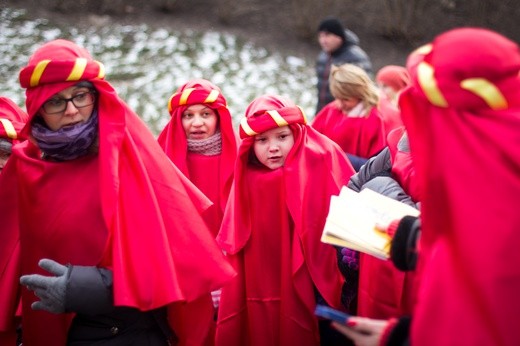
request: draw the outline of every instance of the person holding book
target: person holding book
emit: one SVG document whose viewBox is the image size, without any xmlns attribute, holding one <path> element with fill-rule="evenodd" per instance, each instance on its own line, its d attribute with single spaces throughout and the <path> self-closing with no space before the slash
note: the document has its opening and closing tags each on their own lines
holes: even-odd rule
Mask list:
<svg viewBox="0 0 520 346">
<path fill-rule="evenodd" d="M 357 315 L 365 317 L 382 319 L 411 314 L 414 297 L 415 274 L 411 272 L 405 273 L 397 269 L 391 261 L 380 259 L 368 254 L 362 253 L 346 248 L 341 249 L 342 261 L 347 263 L 343 272 L 345 277 L 353 277 L 352 266 L 358 269 L 359 281 L 358 285 L 350 290 L 357 292 Z M 411 158 L 407 136 L 404 127 L 393 130 L 388 137 L 388 146 L 376 156 L 368 160 L 366 164 L 349 180 L 348 187 L 357 192 L 367 188 L 418 209 L 420 197 L 417 185 L 415 172 Z"/>
<path fill-rule="evenodd" d="M 386 138 L 383 121 L 377 107 L 378 99 L 378 92 L 375 85 L 365 71 L 361 68 L 352 64 L 345 64 L 338 66 L 332 66 L 329 79 L 330 89 L 335 100 L 329 103 L 318 113 L 313 121 L 312 126 L 319 132 L 327 136 L 337 143 L 348 156 L 357 171 L 366 160 L 380 152 L 386 145 Z"/>
<path fill-rule="evenodd" d="M 210 202 L 171 162 L 141 119 L 128 107 L 105 78 L 104 64 L 93 59 L 87 50 L 68 40 L 56 39 L 37 48 L 19 75 L 20 84 L 26 91 L 26 106 L 29 119 L 21 132 L 31 138 L 16 146 L 5 170 L 0 176 L 0 185 L 11 187 L 0 191 L 0 218 L 2 225 L 0 248 L 0 336 L 15 332 L 14 320 L 20 298 L 22 303 L 23 344 L 31 345 L 136 344 L 142 345 L 203 344 L 209 335 L 205 321 L 213 319 L 214 310 L 205 308 L 211 292 L 225 284 L 235 273 L 217 245 L 200 215 Z"/>
<path fill-rule="evenodd" d="M 413 86 L 402 93 L 400 100 L 403 121 L 407 130 L 413 160 L 421 193 L 421 236 L 417 269 L 420 280 L 416 305 L 413 310 L 410 331 L 410 343 L 416 345 L 462 344 L 503 345 L 516 345 L 520 337 L 518 322 L 520 279 L 520 254 L 517 248 L 520 238 L 517 228 L 520 221 L 517 204 L 520 191 L 520 147 L 518 143 L 520 124 L 520 49 L 515 42 L 491 30 L 479 28 L 457 28 L 439 35 L 430 43 L 415 50 L 408 58 L 407 65 Z M 348 326 L 337 326 L 358 344 L 374 345 L 387 335 L 393 335 L 390 321 L 370 320 L 354 317 Z"/>
<path fill-rule="evenodd" d="M 354 170 L 342 151 L 335 143 L 309 126 L 303 110 L 291 101 L 276 95 L 262 95 L 251 102 L 239 127 L 241 142 L 235 170 L 235 181 L 217 240 L 238 273 L 231 283 L 223 287 L 217 324 L 216 345 L 266 345 L 312 345 L 329 344 L 335 331 L 328 329 L 328 321 L 319 321 L 313 312 L 318 301 L 341 310 L 341 294 L 344 281 L 338 268 L 334 247 L 320 242 L 331 195 L 336 194 L 352 175 Z"/>
</svg>

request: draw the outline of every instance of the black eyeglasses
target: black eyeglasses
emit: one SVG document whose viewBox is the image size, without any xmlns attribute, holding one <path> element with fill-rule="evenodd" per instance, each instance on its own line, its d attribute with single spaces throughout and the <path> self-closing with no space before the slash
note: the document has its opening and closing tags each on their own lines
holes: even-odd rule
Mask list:
<svg viewBox="0 0 520 346">
<path fill-rule="evenodd" d="M 72 102 L 76 108 L 81 108 L 89 106 L 95 103 L 95 96 L 96 92 L 93 90 L 88 91 L 79 93 L 70 98 L 54 98 L 49 100 L 44 103 L 42 107 L 44 111 L 48 114 L 56 114 L 64 112 L 67 108 L 68 102 Z"/>
</svg>

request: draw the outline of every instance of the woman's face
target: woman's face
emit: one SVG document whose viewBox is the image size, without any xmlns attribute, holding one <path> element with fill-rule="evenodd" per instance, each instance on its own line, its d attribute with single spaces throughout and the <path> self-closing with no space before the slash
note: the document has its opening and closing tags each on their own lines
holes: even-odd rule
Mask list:
<svg viewBox="0 0 520 346">
<path fill-rule="evenodd" d="M 343 114 L 348 114 L 353 108 L 359 104 L 360 100 L 356 98 L 347 98 L 345 99 L 337 99 L 335 100 L 337 108 L 341 110 Z"/>
<path fill-rule="evenodd" d="M 287 156 L 294 144 L 294 136 L 291 130 L 288 126 L 283 126 L 268 130 L 260 134 L 256 135 L 253 147 L 254 152 L 258 160 L 267 167 L 273 170 L 283 166 L 287 157 Z"/>
<path fill-rule="evenodd" d="M 214 135 L 217 129 L 218 117 L 216 112 L 208 106 L 201 104 L 195 104 L 197 105 L 192 105 L 186 108 L 182 115 L 181 122 L 187 138 L 194 140 L 201 140 L 206 139 Z"/>
<path fill-rule="evenodd" d="M 93 91 L 86 87 L 80 86 L 74 86 L 67 88 L 56 94 L 46 101 L 40 109 L 40 114 L 49 128 L 55 132 L 63 127 L 73 125 L 87 121 L 90 117 L 94 108 L 95 100 L 95 96 Z"/>
</svg>

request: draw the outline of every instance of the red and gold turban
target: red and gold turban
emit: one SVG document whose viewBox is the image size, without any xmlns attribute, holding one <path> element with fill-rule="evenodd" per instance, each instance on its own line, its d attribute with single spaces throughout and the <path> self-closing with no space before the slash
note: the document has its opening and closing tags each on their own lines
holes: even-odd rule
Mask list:
<svg viewBox="0 0 520 346">
<path fill-rule="evenodd" d="M 251 109 L 257 109 L 259 102 L 271 103 L 276 106 L 281 98 L 267 95 L 262 99 L 257 99 L 250 104 L 246 111 L 246 116 L 241 120 L 239 130 L 241 139 L 247 138 L 277 127 L 286 126 L 292 124 L 298 124 L 307 125 L 307 119 L 304 111 L 297 105 L 286 106 L 279 105 L 279 108 L 267 109 L 260 107 L 260 110 L 251 113 Z"/>
</svg>

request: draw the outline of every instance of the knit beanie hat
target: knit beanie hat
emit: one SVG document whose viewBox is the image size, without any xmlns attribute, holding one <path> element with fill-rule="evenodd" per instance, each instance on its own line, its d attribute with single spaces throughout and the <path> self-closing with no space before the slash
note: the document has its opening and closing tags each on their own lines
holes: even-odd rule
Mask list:
<svg viewBox="0 0 520 346">
<path fill-rule="evenodd" d="M 328 17 L 322 21 L 319 25 L 318 30 L 318 32 L 326 32 L 331 33 L 338 36 L 342 38 L 343 42 L 346 42 L 346 38 L 345 29 L 341 23 L 337 18 L 332 17 Z"/>
</svg>

